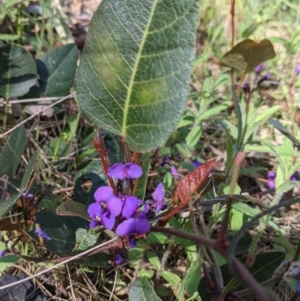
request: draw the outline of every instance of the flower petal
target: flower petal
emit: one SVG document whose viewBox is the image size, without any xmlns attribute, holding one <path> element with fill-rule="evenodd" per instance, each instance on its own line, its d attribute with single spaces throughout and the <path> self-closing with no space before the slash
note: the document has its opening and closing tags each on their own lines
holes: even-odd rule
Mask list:
<svg viewBox="0 0 300 301">
<path fill-rule="evenodd" d="M 163 183 L 160 182 L 157 186 L 155 190 L 152 195 L 154 200 L 157 202 L 160 202 L 164 200 L 165 192 L 164 186 Z"/>
<path fill-rule="evenodd" d="M 98 226 L 99 225 L 101 224 L 97 221 L 92 221 L 89 225 L 90 228 L 92 229 Z"/>
<path fill-rule="evenodd" d="M 176 168 L 174 168 L 176 167 L 172 165 L 171 168 L 171 173 L 174 178 L 177 179 L 179 178 L 179 175 Z"/>
<path fill-rule="evenodd" d="M 107 210 L 112 214 L 115 216 L 119 216 L 122 210 L 122 206 L 123 206 L 121 199 L 116 197 L 112 197 L 108 202 L 107 200 Z"/>
<path fill-rule="evenodd" d="M 268 175 L 267 176 L 269 180 L 275 180 L 276 176 L 276 173 L 272 172 L 273 171 L 268 171 Z"/>
<path fill-rule="evenodd" d="M 116 234 L 119 236 L 124 236 L 128 235 L 132 233 L 134 233 L 135 229 L 135 219 L 133 218 L 129 218 L 118 225 L 116 229 Z"/>
<path fill-rule="evenodd" d="M 116 218 L 114 215 L 107 211 L 108 212 L 105 212 L 102 216 L 101 221 L 102 223 L 105 228 L 111 230 L 114 226 Z"/>
<path fill-rule="evenodd" d="M 5 250 L 0 250 L 0 258 L 4 256 L 5 252 Z"/>
<path fill-rule="evenodd" d="M 124 262 L 124 258 L 119 254 L 116 254 L 115 259 L 115 261 L 116 265 L 120 265 Z"/>
<path fill-rule="evenodd" d="M 108 176 L 112 178 L 117 178 L 115 179 L 123 180 L 125 178 L 126 174 L 125 169 L 125 165 L 121 163 L 116 163 L 108 169 Z"/>
<path fill-rule="evenodd" d="M 94 203 L 90 204 L 87 210 L 87 211 L 89 215 L 92 220 L 96 220 L 97 217 L 101 217 L 103 213 L 103 209 L 102 208 L 99 204 L 100 203 Z"/>
<path fill-rule="evenodd" d="M 136 197 L 134 196 L 126 196 L 125 198 L 124 206 L 122 212 L 122 216 L 128 219 L 129 218 L 133 216 L 136 212 L 139 206 L 139 205 L 143 202 Z"/>
<path fill-rule="evenodd" d="M 99 187 L 94 194 L 94 197 L 97 202 L 105 201 L 112 197 L 113 195 L 113 189 L 111 187 L 107 186 L 101 186 L 103 187 Z"/>
<path fill-rule="evenodd" d="M 125 166 L 126 178 L 130 179 L 134 179 L 139 178 L 142 174 L 142 169 L 139 165 L 131 163 L 126 163 Z"/>
<path fill-rule="evenodd" d="M 135 224 L 136 226 L 135 233 L 140 234 L 138 235 L 144 234 L 148 232 L 150 232 L 150 228 L 151 228 L 149 221 L 145 219 L 139 218 L 137 218 L 135 222 L 136 222 Z"/>
<path fill-rule="evenodd" d="M 129 247 L 131 248 L 135 248 L 137 246 L 137 242 L 135 238 L 134 237 L 130 237 L 129 240 Z"/>
<path fill-rule="evenodd" d="M 52 240 L 52 238 L 47 235 L 41 228 L 36 228 L 35 230 L 35 234 L 39 236 L 40 237 L 44 238 L 48 240 Z"/>
</svg>

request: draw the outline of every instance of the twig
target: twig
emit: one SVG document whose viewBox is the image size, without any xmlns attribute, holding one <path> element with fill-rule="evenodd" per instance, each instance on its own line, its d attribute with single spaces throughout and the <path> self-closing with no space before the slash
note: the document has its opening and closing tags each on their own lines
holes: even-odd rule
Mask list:
<svg viewBox="0 0 300 301">
<path fill-rule="evenodd" d="M 83 256 L 91 253 L 92 252 L 97 250 L 101 247 L 103 247 L 109 245 L 117 240 L 117 237 L 114 238 L 100 245 L 98 245 L 94 247 L 79 254 L 73 256 L 47 269 L 37 273 L 32 276 L 22 279 L 13 283 L 8 284 L 4 286 L 0 286 L 0 290 L 3 290 L 10 287 L 20 284 L 27 281 L 44 274 L 62 265 L 82 257 Z"/>
<path fill-rule="evenodd" d="M 76 92 L 73 92 L 73 93 L 67 96 L 62 98 L 56 102 L 42 109 L 38 112 L 32 115 L 21 122 L 19 123 L 15 126 L 9 130 L 5 132 L 6 133 L 0 135 L 0 139 L 5 137 L 7 135 L 13 131 L 17 128 L 24 124 L 28 121 L 32 119 L 44 111 L 60 103 L 69 98 L 71 98 L 75 96 Z"/>
</svg>

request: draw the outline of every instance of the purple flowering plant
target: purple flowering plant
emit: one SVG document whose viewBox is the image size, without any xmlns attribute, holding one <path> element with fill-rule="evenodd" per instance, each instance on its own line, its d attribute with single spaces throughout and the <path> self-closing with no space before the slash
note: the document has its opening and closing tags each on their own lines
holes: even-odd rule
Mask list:
<svg viewBox="0 0 300 301">
<path fill-rule="evenodd" d="M 165 201 L 165 192 L 163 183 L 159 183 L 156 188 L 153 194 L 153 199 L 148 202 L 144 202 L 133 195 L 126 194 L 120 191 L 114 192 L 112 187 L 108 186 L 102 186 L 97 189 L 94 194 L 94 202 L 89 205 L 87 211 L 91 220 L 90 224 L 90 228 L 94 228 L 98 226 L 102 226 L 107 229 L 115 231 L 116 235 L 121 236 L 127 236 L 129 239 L 129 245 L 133 248 L 136 244 L 134 237 L 146 234 L 150 231 L 151 226 L 148 217 L 151 212 L 155 212 L 155 214 L 166 208 Z M 139 165 L 132 163 L 121 164 L 120 162 L 110 167 L 107 173 L 111 178 L 126 182 L 133 179 L 138 179 L 142 174 L 142 170 Z M 123 188 L 128 186 L 121 185 Z M 120 258 L 116 259 L 119 263 Z"/>
</svg>

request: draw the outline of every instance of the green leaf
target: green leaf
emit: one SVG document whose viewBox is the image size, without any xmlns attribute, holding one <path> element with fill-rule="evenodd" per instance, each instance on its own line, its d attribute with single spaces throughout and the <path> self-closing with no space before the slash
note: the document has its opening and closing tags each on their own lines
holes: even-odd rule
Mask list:
<svg viewBox="0 0 300 301">
<path fill-rule="evenodd" d="M 179 288 L 181 281 L 180 277 L 177 275 L 171 272 L 167 271 L 163 271 L 161 275 L 162 275 L 163 278 L 175 288 Z"/>
<path fill-rule="evenodd" d="M 186 284 L 186 288 L 189 294 L 190 295 L 194 294 L 195 290 L 196 292 L 201 279 L 201 266 L 200 262 L 197 261 L 192 263 L 186 273 L 184 280 Z"/>
<path fill-rule="evenodd" d="M 43 96 L 67 96 L 70 92 L 70 88 L 73 86 L 78 57 L 78 50 L 76 44 L 69 44 L 61 47 L 50 50 L 40 57 L 38 59 L 43 67 L 42 72 L 47 74 L 46 85 L 45 90 L 41 92 Z"/>
<path fill-rule="evenodd" d="M 22 47 L 16 45 L 8 44 L 0 48 L 0 96 L 4 97 L 4 99 L 8 99 L 14 97 L 18 97 L 23 95 L 27 93 L 32 86 L 37 82 L 37 74 L 36 65 L 30 53 Z"/>
<path fill-rule="evenodd" d="M 62 216 L 75 216 L 80 217 L 88 221 L 90 220 L 90 219 L 87 213 L 87 206 L 84 204 L 71 200 L 67 200 L 59 206 L 58 206 L 56 210 L 56 214 Z"/>
<path fill-rule="evenodd" d="M 21 194 L 21 193 L 17 195 L 5 200 L 6 201 L 1 202 L 0 211 L 0 219 L 2 219 L 7 212 L 15 203 L 19 198 Z"/>
<path fill-rule="evenodd" d="M 162 300 L 158 297 L 153 288 L 147 279 L 148 278 L 142 277 L 144 278 L 137 278 L 132 285 L 129 292 L 129 301 L 160 301 Z"/>
<path fill-rule="evenodd" d="M 146 153 L 141 155 L 137 163 L 141 166 L 143 173 L 139 180 L 137 188 L 135 192 L 135 196 L 142 200 L 143 200 L 145 196 L 148 178 L 149 169 L 150 167 L 150 154 L 148 153 Z"/>
<path fill-rule="evenodd" d="M 281 106 L 274 106 L 272 107 L 271 107 L 266 110 L 255 110 L 252 114 L 252 120 L 249 118 L 245 135 L 244 141 L 246 142 L 255 130 L 264 123 L 267 122 L 270 117 L 277 111 L 281 109 Z"/>
<path fill-rule="evenodd" d="M 2 272 L 7 268 L 11 266 L 15 263 L 20 259 L 20 256 L 14 255 L 9 255 L 5 256 L 1 258 L 0 259 L 0 272 Z"/>
<path fill-rule="evenodd" d="M 233 209 L 232 209 L 230 213 L 230 225 L 231 229 L 233 232 L 237 232 L 242 226 L 244 222 L 244 215 L 241 211 Z"/>
<path fill-rule="evenodd" d="M 273 252 L 267 252 L 259 254 L 255 257 L 255 261 L 253 265 L 249 270 L 249 271 L 258 282 L 260 283 L 272 278 L 274 272 L 284 259 L 286 254 L 283 252 L 275 251 Z M 207 301 L 211 300 L 210 292 L 205 278 L 203 277 L 200 282 L 198 289 L 200 295 L 203 301 Z M 230 272 L 227 264 L 220 267 L 222 274 L 224 282 L 225 287 L 233 277 Z M 243 289 L 244 288 L 241 284 L 235 291 Z M 240 260 L 244 263 L 246 259 L 245 257 Z"/>
<path fill-rule="evenodd" d="M 96 236 L 96 235 L 85 229 L 81 228 L 80 228 L 75 231 L 76 240 L 76 247 L 72 250 L 74 251 L 81 252 L 87 250 L 88 248 L 94 246 L 97 241 L 97 239 L 99 235 Z"/>
<path fill-rule="evenodd" d="M 27 142 L 25 127 L 23 125 L 16 128 L 11 134 L 8 141 L 4 147 L 0 156 L 0 176 L 7 175 L 11 177 L 15 176 L 15 173 L 20 162 L 22 156 L 25 150 Z"/>
<path fill-rule="evenodd" d="M 160 261 L 158 257 L 155 253 L 151 251 L 147 251 L 147 256 L 149 261 L 156 270 L 160 270 L 161 266 Z"/>
<path fill-rule="evenodd" d="M 99 127 L 121 136 L 127 141 L 130 149 L 139 152 L 144 152 L 162 145 L 173 131 L 179 120 L 185 108 L 191 69 L 194 59 L 194 46 L 195 32 L 198 15 L 198 0 L 143 0 L 116 1 L 103 0 L 99 6 L 91 22 L 77 77 L 77 99 L 81 108 L 89 119 Z"/>
<path fill-rule="evenodd" d="M 257 66 L 262 63 L 275 57 L 276 55 L 272 44 L 269 40 L 265 39 L 258 43 L 250 39 L 246 39 L 236 45 L 228 52 L 221 58 L 220 63 L 222 65 L 230 68 L 235 70 L 239 75 L 242 75 L 250 72 Z"/>
<path fill-rule="evenodd" d="M 202 134 L 202 127 L 199 125 L 197 125 L 193 127 L 187 136 L 185 140 L 188 147 L 193 147 L 198 143 L 200 138 Z"/>
<path fill-rule="evenodd" d="M 33 156 L 31 158 L 27 166 L 24 174 L 22 180 L 20 188 L 20 193 L 8 199 L 1 203 L 0 210 L 0 220 L 7 212 L 16 202 L 22 194 L 27 188 L 27 186 L 30 180 L 32 173 L 34 169 L 38 154 L 38 152 L 35 152 Z"/>
<path fill-rule="evenodd" d="M 31 178 L 32 173 L 33 173 L 38 156 L 38 151 L 36 151 L 29 161 L 24 174 L 22 178 L 21 186 L 20 190 L 22 191 L 26 189 L 29 182 Z"/>
<path fill-rule="evenodd" d="M 94 201 L 94 197 L 93 196 L 96 190 L 101 186 L 108 185 L 108 181 L 106 176 L 103 171 L 101 163 L 97 160 L 90 163 L 76 174 L 75 181 L 74 193 L 76 201 L 77 201 L 83 204 L 88 205 Z M 92 186 L 87 190 L 82 187 L 82 179 L 84 182 L 89 178 L 92 182 Z"/>
<path fill-rule="evenodd" d="M 300 148 L 300 142 L 297 138 L 293 136 L 287 128 L 282 125 L 280 121 L 272 119 L 271 121 L 270 119 L 268 123 L 273 126 L 283 134 L 289 139 L 299 148 Z"/>
<path fill-rule="evenodd" d="M 39 213 L 35 216 L 36 220 L 40 225 L 43 230 L 52 240 L 48 240 L 44 239 L 44 244 L 47 249 L 51 251 L 55 254 L 61 257 L 74 255 L 74 250 L 76 250 L 77 244 L 75 232 L 80 228 L 85 229 L 89 229 L 89 223 L 82 219 L 77 217 L 59 216 L 51 211 L 45 211 Z M 84 257 L 77 261 L 78 263 L 91 266 L 106 267 L 109 259 L 109 255 L 105 253 L 99 253 L 94 255 Z M 35 239 L 37 239 L 37 237 L 33 230 L 28 233 Z M 83 248 L 89 243 L 84 242 Z"/>
</svg>

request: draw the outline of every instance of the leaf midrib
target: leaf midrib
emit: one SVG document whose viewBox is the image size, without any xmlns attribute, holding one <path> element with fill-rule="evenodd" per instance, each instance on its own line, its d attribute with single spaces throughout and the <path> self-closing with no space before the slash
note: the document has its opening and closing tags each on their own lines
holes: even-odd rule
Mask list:
<svg viewBox="0 0 300 301">
<path fill-rule="evenodd" d="M 126 137 L 126 131 L 127 119 L 129 108 L 129 102 L 132 91 L 134 80 L 138 67 L 141 55 L 142 50 L 143 50 L 147 35 L 149 31 L 149 27 L 151 23 L 158 0 L 155 0 L 152 6 L 151 12 L 150 12 L 148 20 L 148 23 L 144 31 L 143 37 L 140 44 L 139 50 L 136 57 L 132 72 L 131 80 L 128 87 L 128 90 L 125 103 L 124 112 L 123 122 L 122 129 L 122 133 L 123 137 Z"/>
</svg>

